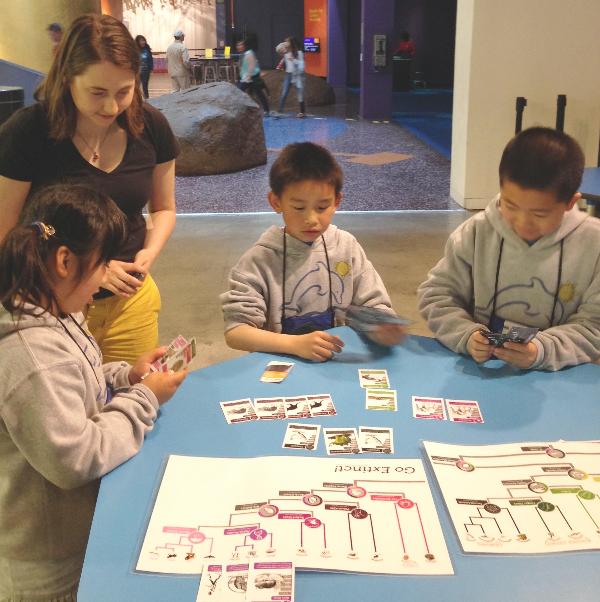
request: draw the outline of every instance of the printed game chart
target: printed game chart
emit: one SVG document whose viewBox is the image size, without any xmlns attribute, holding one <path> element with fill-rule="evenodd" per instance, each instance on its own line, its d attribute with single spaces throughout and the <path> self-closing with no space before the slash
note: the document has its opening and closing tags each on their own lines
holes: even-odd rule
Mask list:
<svg viewBox="0 0 600 602">
<path fill-rule="evenodd" d="M 392 574 L 451 575 L 453 571 L 421 459 L 387 459 L 264 457 L 239 459 L 196 457 L 171 455 L 168 460 L 136 566 L 138 571 L 184 574 L 200 573 L 206 560 L 217 557 L 243 562 L 273 558 L 294 559 L 297 568 L 306 569 Z"/>
<path fill-rule="evenodd" d="M 542 553 L 600 549 L 600 443 L 596 441 L 561 441 L 478 446 L 463 446 L 423 442 L 462 546 L 465 552 L 505 554 Z"/>
</svg>

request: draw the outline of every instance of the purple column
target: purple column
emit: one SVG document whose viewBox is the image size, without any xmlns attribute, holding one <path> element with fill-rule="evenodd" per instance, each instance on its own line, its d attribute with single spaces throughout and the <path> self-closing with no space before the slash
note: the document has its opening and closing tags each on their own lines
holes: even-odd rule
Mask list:
<svg viewBox="0 0 600 602">
<path fill-rule="evenodd" d="M 361 31 L 361 62 L 360 115 L 366 119 L 389 119 L 392 111 L 392 93 L 393 81 L 391 53 L 393 41 L 394 23 L 394 10 L 395 0 L 361 0 L 362 4 Z M 373 39 L 374 34 L 383 34 L 387 36 L 387 62 L 385 68 L 374 68 L 373 63 L 374 44 Z"/>
<path fill-rule="evenodd" d="M 346 25 L 347 21 L 347 0 L 328 0 L 328 76 L 327 81 L 334 89 L 339 88 L 345 92 L 347 81 L 347 29 Z"/>
</svg>

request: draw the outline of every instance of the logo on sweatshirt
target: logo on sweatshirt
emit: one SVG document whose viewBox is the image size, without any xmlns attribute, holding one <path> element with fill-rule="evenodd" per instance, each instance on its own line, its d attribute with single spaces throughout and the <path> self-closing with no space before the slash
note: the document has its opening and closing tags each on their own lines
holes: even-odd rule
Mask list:
<svg viewBox="0 0 600 602">
<path fill-rule="evenodd" d="M 566 283 L 563 283 L 560 287 L 558 296 L 561 302 L 566 303 L 570 301 L 574 298 L 575 294 L 575 285 L 570 282 Z"/>
<path fill-rule="evenodd" d="M 350 272 L 350 265 L 348 262 L 344 261 L 339 261 L 335 263 L 334 269 L 335 273 L 339 275 L 339 276 L 343 278 L 349 274 Z"/>
</svg>

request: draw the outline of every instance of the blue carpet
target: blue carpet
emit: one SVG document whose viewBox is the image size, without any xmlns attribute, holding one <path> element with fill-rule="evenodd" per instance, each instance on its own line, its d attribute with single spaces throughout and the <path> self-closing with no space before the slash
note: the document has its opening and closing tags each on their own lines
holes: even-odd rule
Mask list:
<svg viewBox="0 0 600 602">
<path fill-rule="evenodd" d="M 408 92 L 396 92 L 393 96 L 393 110 L 392 119 L 396 122 L 410 131 L 421 140 L 449 159 L 451 154 L 452 118 L 452 91 L 443 89 L 419 89 Z"/>
</svg>

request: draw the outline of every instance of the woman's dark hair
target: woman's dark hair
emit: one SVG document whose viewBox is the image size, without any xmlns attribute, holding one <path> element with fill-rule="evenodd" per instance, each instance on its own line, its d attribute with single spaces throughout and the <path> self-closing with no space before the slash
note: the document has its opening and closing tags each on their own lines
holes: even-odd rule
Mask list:
<svg viewBox="0 0 600 602">
<path fill-rule="evenodd" d="M 135 42 L 137 46 L 140 50 L 143 48 L 140 43 L 143 40 L 145 42 L 145 46 L 143 46 L 149 50 L 147 51 L 151 51 L 151 48 L 148 43 L 146 39 L 143 35 L 137 35 L 135 38 Z"/>
<path fill-rule="evenodd" d="M 286 186 L 299 182 L 310 180 L 328 183 L 334 187 L 336 195 L 340 193 L 343 183 L 343 174 L 339 165 L 331 153 L 325 147 L 309 142 L 293 143 L 286 146 L 272 165 L 269 176 L 270 187 L 274 194 L 281 197 Z"/>
<path fill-rule="evenodd" d="M 117 121 L 131 136 L 138 136 L 143 130 L 143 100 L 139 77 L 140 59 L 139 49 L 126 27 L 119 21 L 108 15 L 88 14 L 74 20 L 65 35 L 48 73 L 35 92 L 35 98 L 40 101 L 48 116 L 50 137 L 57 140 L 70 138 L 74 135 L 77 122 L 77 109 L 73 102 L 70 90 L 70 84 L 76 76 L 81 75 L 89 66 L 105 61 L 109 62 L 118 67 L 130 70 L 135 76 L 132 104 L 117 117 Z"/>
<path fill-rule="evenodd" d="M 21 222 L 7 234 L 0 248 L 0 302 L 7 311 L 18 314 L 25 313 L 34 315 L 40 311 L 24 307 L 24 303 L 31 303 L 47 311 L 58 305 L 49 276 L 47 266 L 60 246 L 66 246 L 81 260 L 78 274 L 79 280 L 91 269 L 115 257 L 126 238 L 126 228 L 124 215 L 110 198 L 101 192 L 79 185 L 56 185 L 39 190 L 21 213 Z M 55 229 L 54 234 L 44 237 L 40 222 Z"/>
<path fill-rule="evenodd" d="M 288 43 L 289 51 L 293 53 L 294 58 L 298 58 L 299 44 L 295 37 L 290 36 L 284 40 Z"/>
<path fill-rule="evenodd" d="M 521 132 L 510 140 L 503 152 L 499 167 L 499 177 L 501 186 L 505 180 L 509 180 L 522 188 L 552 192 L 560 202 L 568 203 L 578 190 L 581 183 L 585 161 L 583 151 L 575 139 L 565 133 L 546 127 L 531 127 Z"/>
</svg>

